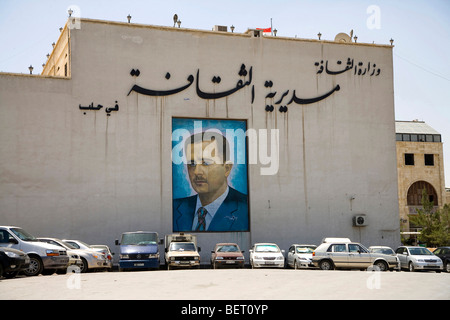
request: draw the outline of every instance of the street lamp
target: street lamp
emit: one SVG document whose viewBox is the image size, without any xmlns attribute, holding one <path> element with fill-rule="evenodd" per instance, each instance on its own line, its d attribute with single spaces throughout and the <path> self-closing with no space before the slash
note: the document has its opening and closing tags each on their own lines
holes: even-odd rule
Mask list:
<svg viewBox="0 0 450 320">
<path fill-rule="evenodd" d="M 128 22 L 129 24 L 131 20 L 131 18 L 132 18 L 130 14 L 127 16 Z"/>
<path fill-rule="evenodd" d="M 317 35 L 319 40 L 321 40 L 321 35 L 323 35 L 319 32 Z"/>
<path fill-rule="evenodd" d="M 31 75 L 33 70 L 34 69 L 32 65 L 31 64 L 28 68 L 30 72 Z"/>
<path fill-rule="evenodd" d="M 230 28 L 232 32 L 233 34 L 234 32 L 235 27 L 233 24 Z"/>
</svg>

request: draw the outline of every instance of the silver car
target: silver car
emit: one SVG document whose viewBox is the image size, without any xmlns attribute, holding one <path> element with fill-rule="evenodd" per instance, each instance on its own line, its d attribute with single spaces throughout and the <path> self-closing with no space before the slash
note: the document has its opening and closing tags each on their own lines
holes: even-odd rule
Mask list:
<svg viewBox="0 0 450 320">
<path fill-rule="evenodd" d="M 418 270 L 433 270 L 440 273 L 443 269 L 443 263 L 441 259 L 426 248 L 418 246 L 400 246 L 396 251 L 397 256 L 400 260 L 401 268 L 405 268 L 412 272 Z"/>
<path fill-rule="evenodd" d="M 295 269 L 302 268 L 315 267 L 312 263 L 312 253 L 317 247 L 316 245 L 300 244 L 292 244 L 289 248 L 287 257 L 286 261 L 286 265 Z"/>
<path fill-rule="evenodd" d="M 338 268 L 357 269 L 367 269 L 374 266 L 377 270 L 384 271 L 398 268 L 398 261 L 397 257 L 389 255 L 377 253 L 372 253 L 360 243 L 340 241 L 338 242 L 332 242 L 322 243 L 313 253 L 313 264 L 323 270 L 330 270 Z"/>
</svg>

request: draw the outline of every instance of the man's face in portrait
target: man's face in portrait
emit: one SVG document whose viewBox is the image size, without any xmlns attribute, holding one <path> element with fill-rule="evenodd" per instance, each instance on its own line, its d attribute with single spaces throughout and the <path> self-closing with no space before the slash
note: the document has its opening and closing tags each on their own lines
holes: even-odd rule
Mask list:
<svg viewBox="0 0 450 320">
<path fill-rule="evenodd" d="M 224 163 L 224 156 L 222 151 L 223 145 L 214 139 L 209 140 L 211 141 L 195 141 L 185 146 L 191 150 L 186 150 L 186 152 L 188 163 L 187 167 L 190 181 L 193 188 L 199 195 L 203 205 L 206 205 L 212 202 L 225 192 L 227 185 L 227 179 L 232 168 L 232 164 Z"/>
</svg>

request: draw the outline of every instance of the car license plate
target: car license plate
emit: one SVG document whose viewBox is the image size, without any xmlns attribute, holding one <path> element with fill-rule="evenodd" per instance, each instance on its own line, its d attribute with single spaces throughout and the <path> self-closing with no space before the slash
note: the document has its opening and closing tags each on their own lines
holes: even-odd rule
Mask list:
<svg viewBox="0 0 450 320">
<path fill-rule="evenodd" d="M 228 264 L 232 264 L 236 263 L 232 260 L 228 261 L 225 262 Z"/>
<path fill-rule="evenodd" d="M 144 266 L 144 263 L 134 263 L 135 268 L 136 267 L 140 267 Z"/>
<path fill-rule="evenodd" d="M 269 265 L 273 265 L 275 263 L 271 261 L 266 261 L 265 264 Z"/>
</svg>

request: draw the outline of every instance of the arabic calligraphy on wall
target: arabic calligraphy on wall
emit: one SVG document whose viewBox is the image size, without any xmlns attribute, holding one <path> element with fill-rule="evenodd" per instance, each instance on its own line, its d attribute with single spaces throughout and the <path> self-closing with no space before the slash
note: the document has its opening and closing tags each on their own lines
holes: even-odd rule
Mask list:
<svg viewBox="0 0 450 320">
<path fill-rule="evenodd" d="M 166 90 L 158 90 L 145 88 L 135 84 L 129 91 L 127 97 L 133 92 L 140 94 L 155 97 L 160 97 L 172 95 L 179 93 L 187 89 L 195 82 L 195 87 L 197 96 L 202 99 L 211 100 L 224 98 L 236 93 L 246 87 L 251 87 L 251 103 L 253 103 L 255 98 L 255 85 L 252 84 L 253 78 L 253 67 L 250 67 L 248 71 L 246 65 L 242 64 L 238 73 L 239 78 L 234 87 L 220 92 L 207 92 L 201 89 L 199 84 L 200 80 L 200 70 L 198 69 L 195 78 L 191 73 L 187 78 L 187 83 L 177 88 Z M 382 70 L 377 67 L 375 63 L 368 62 L 368 63 L 359 62 L 355 64 L 354 59 L 348 58 L 345 67 L 337 70 L 329 67 L 328 60 L 313 63 L 317 68 L 316 74 L 320 75 L 324 72 L 329 75 L 338 75 L 353 69 L 354 75 L 363 76 L 379 76 Z M 300 105 L 312 104 L 325 99 L 341 89 L 338 83 L 333 89 L 319 96 L 310 98 L 297 97 L 297 89 L 289 89 L 283 92 L 276 102 L 266 103 L 265 108 L 265 112 L 272 112 L 276 109 L 272 104 L 279 105 L 278 111 L 285 114 L 288 110 L 287 106 L 293 103 Z M 79 105 L 79 110 L 92 110 L 97 111 L 103 108 L 100 104 L 95 107 L 93 102 L 88 106 Z M 108 117 L 112 111 L 119 111 L 117 100 L 113 108 L 105 108 Z M 266 101 L 274 99 L 278 92 L 268 92 L 265 97 Z M 131 77 L 139 77 L 141 73 L 139 69 L 132 69 L 130 73 Z M 270 90 L 273 86 L 273 81 L 268 80 L 264 82 L 264 87 Z M 222 80 L 220 76 L 214 76 L 211 80 L 214 84 L 219 84 Z M 292 92 L 286 103 L 282 105 L 284 98 Z M 170 80 L 171 76 L 168 71 L 165 76 L 166 80 Z M 335 65 L 342 66 L 342 60 L 338 60 Z"/>
</svg>

